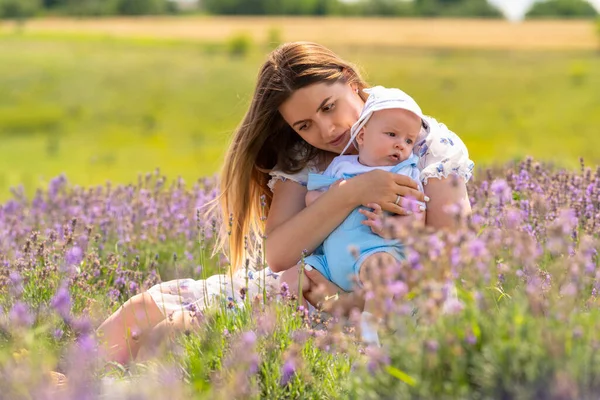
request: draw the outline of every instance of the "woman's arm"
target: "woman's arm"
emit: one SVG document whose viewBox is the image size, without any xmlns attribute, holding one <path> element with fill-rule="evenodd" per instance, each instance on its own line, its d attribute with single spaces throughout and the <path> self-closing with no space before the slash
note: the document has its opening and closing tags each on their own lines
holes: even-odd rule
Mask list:
<svg viewBox="0 0 600 400">
<path fill-rule="evenodd" d="M 465 216 L 471 213 L 471 208 L 464 179 L 454 176 L 450 176 L 440 179 L 434 178 L 429 178 L 427 183 L 424 187 L 425 194 L 430 198 L 426 212 L 426 225 L 439 229 L 443 228 L 456 229 L 458 220 L 456 212 L 449 212 L 448 206 L 458 205 L 460 210 L 460 215 Z"/>
<path fill-rule="evenodd" d="M 321 196 L 324 191 L 315 190 L 312 190 L 308 191 L 305 197 L 305 202 L 306 206 L 310 206 L 313 202 Z"/>
<path fill-rule="evenodd" d="M 272 201 L 266 225 L 266 256 L 269 267 L 275 272 L 283 271 L 293 266 L 300 260 L 303 249 L 310 253 L 349 215 L 352 210 L 362 204 L 379 203 L 384 210 L 404 215 L 406 211 L 394 203 L 397 195 L 413 197 L 423 201 L 424 195 L 417 190 L 417 183 L 405 176 L 379 170 L 375 170 L 350 179 L 336 182 L 309 207 L 305 207 L 306 188 L 299 184 L 290 180 L 277 182 L 274 188 Z"/>
<path fill-rule="evenodd" d="M 275 184 L 273 197 L 266 224 L 266 253 L 267 263 L 273 272 L 278 272 L 288 269 L 297 263 L 300 259 L 304 250 L 310 254 L 343 220 L 357 205 L 354 195 L 348 192 L 348 181 L 342 181 L 333 185 L 309 207 L 304 206 L 307 189 L 294 181 L 288 180 L 286 181 L 279 181 Z"/>
</svg>

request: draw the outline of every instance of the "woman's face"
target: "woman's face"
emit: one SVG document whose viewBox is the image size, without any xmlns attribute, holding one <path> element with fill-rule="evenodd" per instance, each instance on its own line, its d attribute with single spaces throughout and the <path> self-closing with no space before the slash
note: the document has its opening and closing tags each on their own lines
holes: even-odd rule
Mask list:
<svg viewBox="0 0 600 400">
<path fill-rule="evenodd" d="M 358 119 L 364 105 L 363 101 L 358 94 L 355 87 L 348 84 L 338 82 L 333 84 L 323 83 L 317 83 L 295 91 L 279 108 L 279 112 L 287 123 L 309 144 L 322 150 L 340 154 L 350 139 L 350 130 L 352 126 Z M 350 145 L 349 152 L 354 151 L 354 147 Z"/>
</svg>

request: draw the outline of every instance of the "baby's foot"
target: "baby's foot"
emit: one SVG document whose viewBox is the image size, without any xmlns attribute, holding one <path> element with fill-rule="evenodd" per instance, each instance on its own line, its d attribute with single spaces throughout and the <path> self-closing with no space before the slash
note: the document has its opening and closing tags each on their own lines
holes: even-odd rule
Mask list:
<svg viewBox="0 0 600 400">
<path fill-rule="evenodd" d="M 382 347 L 381 346 L 378 335 L 378 325 L 375 317 L 371 313 L 364 311 L 361 315 L 360 323 L 361 339 L 366 345 L 373 345 L 378 347 Z"/>
</svg>

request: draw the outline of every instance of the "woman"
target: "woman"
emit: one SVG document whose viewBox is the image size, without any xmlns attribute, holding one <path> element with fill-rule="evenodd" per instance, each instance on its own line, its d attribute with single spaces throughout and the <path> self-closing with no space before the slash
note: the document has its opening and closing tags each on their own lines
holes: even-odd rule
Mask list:
<svg viewBox="0 0 600 400">
<path fill-rule="evenodd" d="M 254 274 L 265 278 L 269 291 L 278 290 L 275 272 L 281 272 L 296 265 L 304 252 L 311 253 L 357 206 L 378 203 L 383 210 L 400 214 L 408 213 L 401 206 L 401 199 L 408 196 L 427 203 L 426 224 L 435 228 L 450 227 L 455 219 L 443 211 L 446 205 L 461 203 L 463 210 L 470 210 L 466 189 L 472 166 L 466 149 L 457 136 L 453 147 L 422 155 L 419 164 L 425 187 L 425 196 L 417 190 L 417 183 L 405 176 L 382 171 L 373 171 L 336 184 L 309 207 L 305 206 L 307 173 L 323 171 L 331 160 L 343 150 L 349 139 L 350 129 L 357 120 L 367 97 L 363 90 L 367 85 L 354 67 L 326 48 L 314 43 L 299 42 L 285 44 L 272 52 L 260 70 L 257 85 L 248 111 L 235 133 L 225 159 L 220 181 L 220 204 L 223 215 L 232 217 L 229 232 L 220 234 L 220 249 L 228 242 L 231 265 L 241 266 L 246 252 L 245 238 L 265 235 L 267 270 Z M 107 360 L 125 363 L 136 357 L 141 347 L 154 333 L 167 329 L 183 329 L 193 322 L 193 311 L 204 308 L 213 299 L 213 295 L 235 293 L 246 284 L 245 268 L 238 268 L 233 281 L 226 276 L 215 276 L 203 281 L 186 280 L 166 282 L 130 299 L 100 326 L 99 333 L 105 342 L 104 355 Z M 327 294 L 340 290 L 322 277 L 316 270 L 306 272 L 312 281 L 323 286 Z M 259 293 L 264 282 L 257 277 L 250 286 L 250 294 Z M 459 179 L 448 178 L 452 171 Z M 308 298 L 313 303 L 319 298 Z"/>
</svg>

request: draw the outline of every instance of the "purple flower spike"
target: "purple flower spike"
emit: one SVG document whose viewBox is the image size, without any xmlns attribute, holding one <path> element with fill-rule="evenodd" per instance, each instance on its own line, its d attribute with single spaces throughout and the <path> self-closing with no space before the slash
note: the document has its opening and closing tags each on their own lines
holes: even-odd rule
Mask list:
<svg viewBox="0 0 600 400">
<path fill-rule="evenodd" d="M 57 312 L 62 318 L 66 319 L 69 317 L 71 309 L 71 300 L 69 291 L 67 286 L 63 284 L 59 289 L 51 301 L 51 305 Z"/>
<path fill-rule="evenodd" d="M 74 246 L 66 252 L 65 257 L 65 261 L 68 266 L 71 266 L 80 264 L 83 259 L 83 252 L 81 248 L 77 246 Z"/>
<path fill-rule="evenodd" d="M 291 358 L 290 356 L 284 363 L 281 369 L 281 377 L 280 384 L 283 386 L 287 385 L 291 379 L 295 374 L 296 370 L 296 365 L 295 361 L 292 356 Z"/>
<path fill-rule="evenodd" d="M 408 292 L 408 286 L 402 281 L 396 281 L 392 283 L 388 286 L 388 288 L 389 292 L 394 296 L 399 298 L 405 296 Z"/>
<path fill-rule="evenodd" d="M 511 189 L 505 180 L 501 179 L 497 179 L 492 182 L 490 189 L 494 194 L 501 204 L 507 203 L 511 199 L 512 193 Z"/>
<path fill-rule="evenodd" d="M 242 342 L 243 342 L 245 346 L 253 346 L 256 342 L 257 337 L 255 333 L 256 332 L 250 331 L 246 332 L 242 335 Z"/>
<path fill-rule="evenodd" d="M 31 313 L 27 305 L 20 301 L 15 303 L 9 314 L 10 321 L 18 326 L 29 327 L 34 323 L 34 317 Z"/>
</svg>

